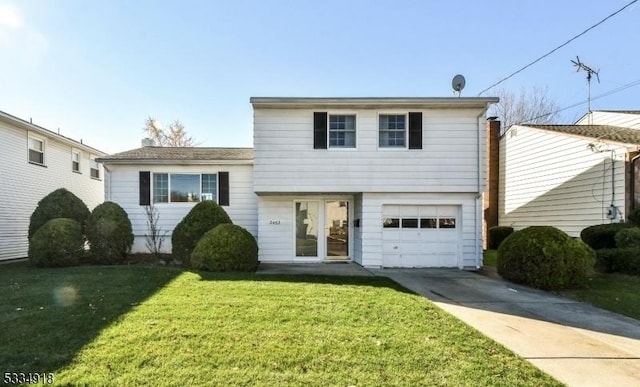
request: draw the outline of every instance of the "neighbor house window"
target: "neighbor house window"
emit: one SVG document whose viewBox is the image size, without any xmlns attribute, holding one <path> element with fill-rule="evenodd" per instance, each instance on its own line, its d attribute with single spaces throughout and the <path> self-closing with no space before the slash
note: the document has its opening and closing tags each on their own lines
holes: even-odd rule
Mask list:
<svg viewBox="0 0 640 387">
<path fill-rule="evenodd" d="M 99 166 L 96 160 L 92 157 L 90 160 L 90 175 L 92 178 L 99 179 L 100 177 L 100 173 Z"/>
<path fill-rule="evenodd" d="M 334 148 L 355 148 L 356 144 L 356 115 L 329 115 L 329 147 Z"/>
<path fill-rule="evenodd" d="M 44 141 L 30 137 L 28 139 L 28 148 L 29 146 L 28 158 L 29 162 L 44 165 Z"/>
<path fill-rule="evenodd" d="M 73 150 L 71 154 L 71 161 L 72 171 L 75 172 L 80 172 L 80 152 Z"/>
<path fill-rule="evenodd" d="M 406 148 L 406 115 L 379 115 L 379 147 L 384 148 Z"/>
<path fill-rule="evenodd" d="M 218 183 L 216 174 L 203 174 L 153 173 L 153 203 L 160 203 L 199 202 L 203 200 L 210 200 L 217 201 L 217 187 Z"/>
</svg>

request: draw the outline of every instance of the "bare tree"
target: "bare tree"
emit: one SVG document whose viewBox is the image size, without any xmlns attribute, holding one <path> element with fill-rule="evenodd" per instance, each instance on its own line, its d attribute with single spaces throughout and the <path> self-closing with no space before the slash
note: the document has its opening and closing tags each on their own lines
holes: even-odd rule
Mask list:
<svg viewBox="0 0 640 387">
<path fill-rule="evenodd" d="M 500 98 L 500 102 L 494 105 L 489 115 L 497 116 L 502 123 L 503 131 L 515 124 L 526 123 L 549 124 L 556 122 L 559 115 L 559 107 L 556 101 L 552 99 L 548 96 L 548 88 L 535 87 L 527 92 L 523 87 L 518 94 L 505 89 L 498 89 L 493 93 Z"/>
<path fill-rule="evenodd" d="M 164 128 L 153 117 L 148 117 L 143 128 L 143 132 L 153 141 L 155 146 L 180 147 L 189 147 L 197 145 L 192 137 L 188 135 L 183 125 L 179 120 L 175 120 Z"/>
<path fill-rule="evenodd" d="M 168 232 L 162 230 L 159 224 L 159 214 L 156 208 L 152 204 L 144 207 L 146 218 L 147 226 L 149 233 L 145 235 L 145 244 L 148 250 L 157 261 L 162 257 L 162 248 L 164 240 L 168 233 Z"/>
</svg>

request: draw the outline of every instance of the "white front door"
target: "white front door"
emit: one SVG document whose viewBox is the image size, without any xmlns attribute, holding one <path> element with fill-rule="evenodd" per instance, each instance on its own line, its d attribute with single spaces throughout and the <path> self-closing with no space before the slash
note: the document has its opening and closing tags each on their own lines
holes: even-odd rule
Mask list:
<svg viewBox="0 0 640 387">
<path fill-rule="evenodd" d="M 294 200 L 294 211 L 295 261 L 350 260 L 350 242 L 351 228 L 349 223 L 351 207 L 349 200 Z"/>
</svg>

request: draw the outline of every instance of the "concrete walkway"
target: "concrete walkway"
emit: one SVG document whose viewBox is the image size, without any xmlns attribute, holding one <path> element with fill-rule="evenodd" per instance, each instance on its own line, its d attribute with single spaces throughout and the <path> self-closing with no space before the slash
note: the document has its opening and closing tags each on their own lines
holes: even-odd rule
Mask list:
<svg viewBox="0 0 640 387">
<path fill-rule="evenodd" d="M 557 379 L 570 386 L 640 386 L 640 321 L 599 309 L 589 305 L 475 273 L 449 269 L 368 269 L 376 275 L 388 277 L 409 289 L 427 298 L 443 309 L 514 352 Z"/>
</svg>

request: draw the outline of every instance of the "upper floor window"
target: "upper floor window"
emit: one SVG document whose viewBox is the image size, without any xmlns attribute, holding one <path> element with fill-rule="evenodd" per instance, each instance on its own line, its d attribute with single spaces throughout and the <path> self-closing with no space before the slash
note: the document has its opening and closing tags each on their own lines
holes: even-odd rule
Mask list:
<svg viewBox="0 0 640 387">
<path fill-rule="evenodd" d="M 406 115 L 390 115 L 387 114 L 379 116 L 379 148 L 406 148 L 406 135 L 407 131 L 406 120 Z"/>
<path fill-rule="evenodd" d="M 71 157 L 71 161 L 72 171 L 75 172 L 80 172 L 80 152 L 78 151 L 72 150 Z"/>
<path fill-rule="evenodd" d="M 28 161 L 32 163 L 41 164 L 39 165 L 44 165 L 44 141 L 29 136 L 28 141 L 28 146 L 29 150 L 28 155 Z"/>
<path fill-rule="evenodd" d="M 217 174 L 203 174 L 153 173 L 153 203 L 199 202 L 202 200 L 212 200 L 217 201 Z"/>
<path fill-rule="evenodd" d="M 356 127 L 355 125 L 356 119 L 355 115 L 329 115 L 329 148 L 355 148 L 356 144 Z"/>
<path fill-rule="evenodd" d="M 90 175 L 92 178 L 99 179 L 100 177 L 100 173 L 99 166 L 97 162 L 94 157 L 91 157 L 90 162 Z"/>
</svg>

